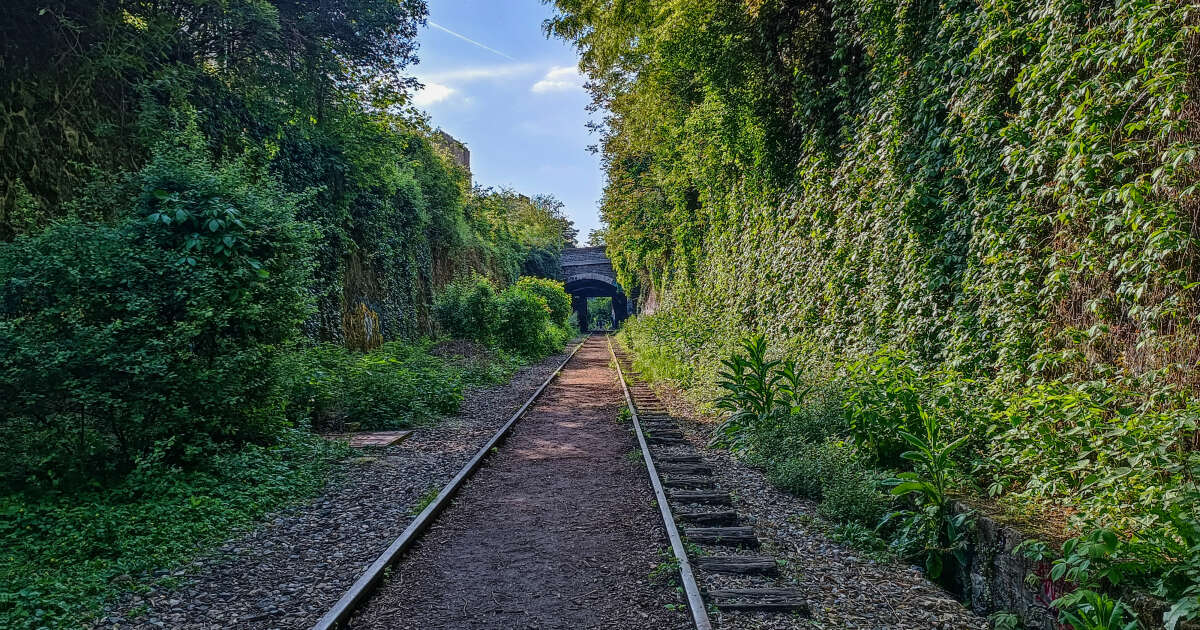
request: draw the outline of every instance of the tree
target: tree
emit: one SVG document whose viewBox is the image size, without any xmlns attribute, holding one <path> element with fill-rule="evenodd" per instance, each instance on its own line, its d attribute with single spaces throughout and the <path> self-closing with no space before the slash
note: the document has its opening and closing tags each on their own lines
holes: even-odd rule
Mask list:
<svg viewBox="0 0 1200 630">
<path fill-rule="evenodd" d="M 602 227 L 590 231 L 588 235 L 587 242 L 587 246 L 605 246 L 607 243 L 608 228 Z"/>
</svg>

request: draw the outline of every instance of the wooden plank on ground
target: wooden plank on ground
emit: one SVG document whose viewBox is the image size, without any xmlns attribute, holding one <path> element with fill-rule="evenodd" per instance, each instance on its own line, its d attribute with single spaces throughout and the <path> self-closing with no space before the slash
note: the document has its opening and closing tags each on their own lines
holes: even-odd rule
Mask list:
<svg viewBox="0 0 1200 630">
<path fill-rule="evenodd" d="M 719 573 L 742 574 L 771 575 L 778 573 L 778 564 L 773 558 L 765 556 L 707 556 L 695 558 L 694 565 L 706 571 Z"/>
<path fill-rule="evenodd" d="M 788 588 L 746 588 L 744 589 L 724 589 L 707 591 L 709 601 L 720 609 L 727 610 L 789 612 L 799 612 L 807 615 L 809 611 L 808 602 L 799 590 Z"/>
<path fill-rule="evenodd" d="M 398 431 L 364 432 L 354 433 L 325 435 L 325 439 L 338 440 L 347 440 L 351 448 L 379 447 L 386 447 L 397 443 L 409 437 L 414 432 L 410 430 L 400 430 Z"/>
<path fill-rule="evenodd" d="M 685 535 L 689 541 L 700 544 L 738 546 L 757 548 L 760 544 L 758 539 L 753 532 L 753 528 L 744 526 L 732 526 L 730 527 L 694 527 L 685 529 Z"/>
</svg>

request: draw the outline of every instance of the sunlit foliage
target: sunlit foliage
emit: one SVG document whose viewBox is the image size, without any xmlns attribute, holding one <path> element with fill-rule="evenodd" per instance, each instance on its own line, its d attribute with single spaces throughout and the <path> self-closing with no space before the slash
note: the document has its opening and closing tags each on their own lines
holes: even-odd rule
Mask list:
<svg viewBox="0 0 1200 630">
<path fill-rule="evenodd" d="M 763 333 L 839 406 L 857 398 L 893 453 L 875 453 L 886 463 L 908 445 L 895 431 L 916 432 L 897 395 L 939 410 L 954 438 L 971 436 L 954 456 L 982 493 L 1041 512 L 1070 527 L 1113 526 L 1127 536 L 1184 534 L 1164 515 L 1182 510 L 1200 518 L 1195 490 L 1200 340 L 1200 206 L 1197 202 L 1197 10 L 1191 3 L 1112 0 L 1101 2 L 997 0 L 934 3 L 885 0 L 558 0 L 547 30 L 578 45 L 597 109 L 600 144 L 608 179 L 602 207 L 608 252 L 624 283 L 639 285 L 656 310 L 627 333 L 648 372 L 684 381 L 711 401 L 718 364 L 745 334 Z"/>
</svg>

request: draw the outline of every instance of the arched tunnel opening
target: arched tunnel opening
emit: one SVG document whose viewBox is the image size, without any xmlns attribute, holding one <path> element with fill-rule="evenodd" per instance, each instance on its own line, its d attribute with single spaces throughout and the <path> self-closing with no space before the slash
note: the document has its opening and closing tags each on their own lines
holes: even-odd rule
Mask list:
<svg viewBox="0 0 1200 630">
<path fill-rule="evenodd" d="M 585 332 L 590 332 L 591 326 L 588 304 L 589 299 L 600 298 L 611 298 L 611 311 L 609 320 L 614 328 L 618 328 L 621 324 L 630 314 L 629 301 L 627 297 L 618 285 L 612 280 L 598 274 L 582 274 L 584 275 L 569 278 L 565 284 L 565 291 L 571 295 L 572 308 L 578 320 L 580 329 Z"/>
</svg>

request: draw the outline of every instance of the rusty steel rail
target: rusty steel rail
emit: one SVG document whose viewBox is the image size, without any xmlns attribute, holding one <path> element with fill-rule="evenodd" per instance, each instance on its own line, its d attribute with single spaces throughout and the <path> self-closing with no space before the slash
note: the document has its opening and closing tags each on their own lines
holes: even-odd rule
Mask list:
<svg viewBox="0 0 1200 630">
<path fill-rule="evenodd" d="M 333 630 L 343 627 L 358 606 L 366 600 L 382 580 L 386 569 L 395 562 L 416 542 L 448 504 L 467 479 L 479 468 L 490 451 L 504 440 L 510 430 L 590 337 L 590 335 L 577 345 L 558 367 L 458 473 L 445 485 L 436 497 L 382 553 L 351 586 L 324 616 L 312 626 L 312 630 Z"/>
<path fill-rule="evenodd" d="M 679 565 L 679 573 L 694 623 L 697 630 L 711 630 L 711 622 L 693 572 L 682 540 L 669 505 L 667 496 L 650 452 L 620 361 L 612 345 L 611 336 L 606 336 L 610 352 L 616 367 L 643 459 L 646 466 L 674 555 Z"/>
</svg>

